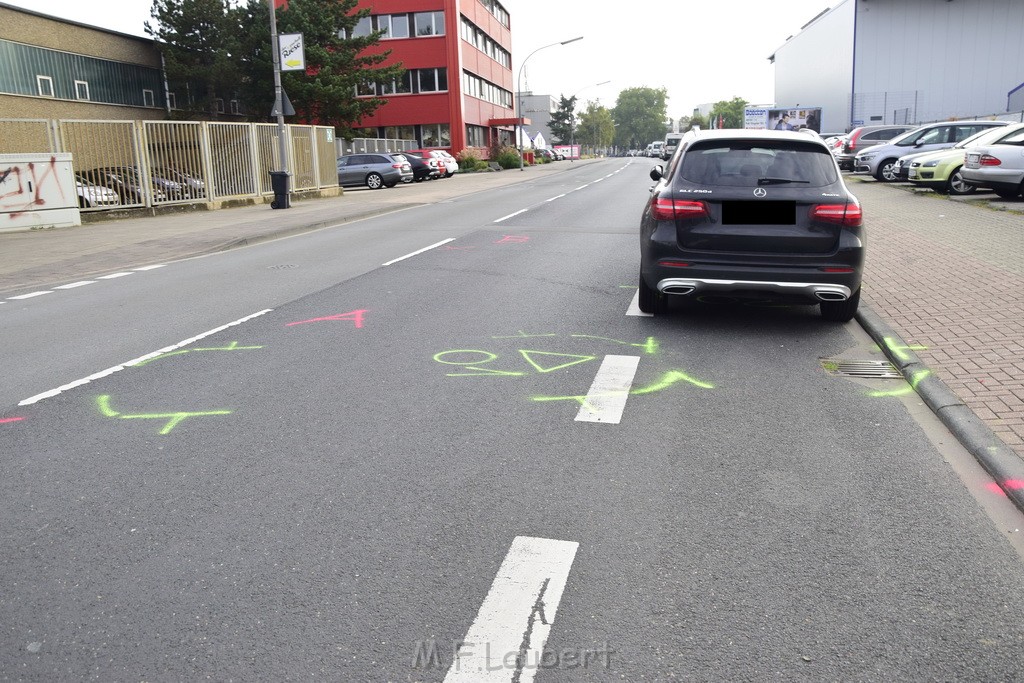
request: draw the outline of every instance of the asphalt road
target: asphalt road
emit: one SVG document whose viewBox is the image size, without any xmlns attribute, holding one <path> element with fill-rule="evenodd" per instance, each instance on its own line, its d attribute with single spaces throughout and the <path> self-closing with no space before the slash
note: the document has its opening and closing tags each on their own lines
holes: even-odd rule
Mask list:
<svg viewBox="0 0 1024 683">
<path fill-rule="evenodd" d="M 0 676 L 14 680 L 168 680 L 509 681 L 630 680 L 1011 680 L 1018 677 L 1024 627 L 1019 617 L 1024 562 L 978 499 L 980 481 L 959 474 L 940 428 L 917 413 L 892 380 L 850 380 L 824 371 L 822 358 L 880 358 L 856 324 L 824 324 L 814 309 L 689 305 L 656 319 L 632 314 L 637 274 L 636 223 L 649 186 L 647 162 L 615 159 L 571 173 L 228 253 L 180 262 L 101 288 L 72 289 L 4 311 L 3 341 L 18 360 L 4 391 L 3 453 L 0 486 L 6 512 L 0 530 Z M 160 349 L 170 349 L 133 366 L 39 398 L 52 390 Z"/>
</svg>

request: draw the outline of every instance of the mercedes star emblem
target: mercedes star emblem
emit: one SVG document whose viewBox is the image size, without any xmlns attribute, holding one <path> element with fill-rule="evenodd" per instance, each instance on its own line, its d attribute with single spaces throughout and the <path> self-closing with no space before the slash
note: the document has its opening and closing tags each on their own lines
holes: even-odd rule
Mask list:
<svg viewBox="0 0 1024 683">
<path fill-rule="evenodd" d="M 767 193 L 765 189 L 763 188 L 756 188 L 753 193 L 755 197 L 761 198 L 765 197 Z"/>
</svg>

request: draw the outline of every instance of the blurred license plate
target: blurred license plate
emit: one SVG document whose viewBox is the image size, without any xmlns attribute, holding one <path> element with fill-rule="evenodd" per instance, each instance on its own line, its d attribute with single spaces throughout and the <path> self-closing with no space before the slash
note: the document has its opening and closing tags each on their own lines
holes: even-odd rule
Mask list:
<svg viewBox="0 0 1024 683">
<path fill-rule="evenodd" d="M 966 160 L 966 166 L 970 168 L 980 168 L 980 154 L 968 154 Z"/>
</svg>

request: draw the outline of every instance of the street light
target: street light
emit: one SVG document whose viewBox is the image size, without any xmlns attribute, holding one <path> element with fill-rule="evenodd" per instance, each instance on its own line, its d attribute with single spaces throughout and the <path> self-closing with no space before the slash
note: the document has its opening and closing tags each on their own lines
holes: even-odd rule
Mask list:
<svg viewBox="0 0 1024 683">
<path fill-rule="evenodd" d="M 569 155 L 570 163 L 574 161 L 573 157 L 574 139 L 575 109 L 575 101 L 572 105 L 573 108 L 570 114 L 570 151 Z M 588 88 L 607 84 L 611 82 L 610 80 L 601 82 L 583 87 L 571 96 L 570 100 L 573 100 L 579 93 Z"/>
<path fill-rule="evenodd" d="M 521 78 L 523 69 L 527 61 L 537 52 L 543 49 L 559 45 L 564 45 L 581 40 L 584 36 L 580 36 L 567 40 L 542 46 L 536 49 L 528 55 L 523 61 L 520 67 L 517 77 L 517 93 L 518 107 L 516 111 L 516 118 L 518 122 L 522 121 L 523 108 L 522 97 Z M 516 125 L 520 162 L 520 171 L 524 170 L 522 126 Z"/>
</svg>

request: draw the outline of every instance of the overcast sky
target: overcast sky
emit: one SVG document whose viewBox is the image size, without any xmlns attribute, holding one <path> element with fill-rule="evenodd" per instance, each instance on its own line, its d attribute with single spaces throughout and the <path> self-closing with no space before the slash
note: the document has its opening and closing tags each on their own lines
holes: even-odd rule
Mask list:
<svg viewBox="0 0 1024 683">
<path fill-rule="evenodd" d="M 620 3 L 599 3 L 592 0 L 500 0 L 512 17 L 514 76 L 518 81 L 522 60 L 539 47 L 583 35 L 583 41 L 544 49 L 531 56 L 522 72 L 522 88 L 538 94 L 577 95 L 580 101 L 595 100 L 612 108 L 620 90 L 632 87 L 665 87 L 669 94 L 668 115 L 674 118 L 689 114 L 700 104 L 741 97 L 755 104 L 774 104 L 774 69 L 767 58 L 803 25 L 827 7 L 838 5 L 842 0 L 643 0 Z M 2 0 L 9 4 L 117 31 L 144 36 L 143 23 L 148 19 L 152 0 Z"/>
</svg>

